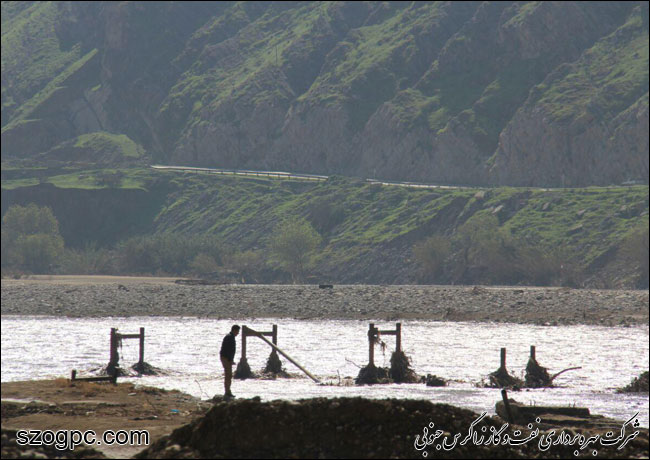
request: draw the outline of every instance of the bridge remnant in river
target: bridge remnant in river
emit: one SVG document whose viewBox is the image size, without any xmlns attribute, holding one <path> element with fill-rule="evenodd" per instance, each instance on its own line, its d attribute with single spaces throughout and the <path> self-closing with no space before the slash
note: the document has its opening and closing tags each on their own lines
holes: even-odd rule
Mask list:
<svg viewBox="0 0 650 460">
<path fill-rule="evenodd" d="M 277 325 L 273 325 L 271 332 L 258 332 L 244 325 L 242 328 L 242 353 L 240 361 L 238 364 L 234 377 L 242 379 L 249 378 L 253 375 L 247 362 L 246 354 L 247 350 L 246 339 L 248 337 L 258 337 L 268 344 L 273 350 L 283 356 L 314 381 L 320 384 L 320 381 L 284 351 L 277 346 Z M 270 341 L 264 336 L 271 336 L 273 341 Z"/>
</svg>

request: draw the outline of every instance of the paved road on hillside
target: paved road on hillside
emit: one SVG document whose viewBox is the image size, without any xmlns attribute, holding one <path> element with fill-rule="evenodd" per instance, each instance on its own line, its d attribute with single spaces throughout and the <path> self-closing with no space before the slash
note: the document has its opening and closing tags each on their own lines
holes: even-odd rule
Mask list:
<svg viewBox="0 0 650 460">
<path fill-rule="evenodd" d="M 330 176 L 304 174 L 274 171 L 238 170 L 181 166 L 151 165 L 151 168 L 159 170 L 213 174 L 239 176 L 260 177 L 312 181 L 326 181 Z M 427 189 L 480 189 L 484 187 L 455 186 L 417 183 L 411 182 L 406 182 L 382 181 L 374 179 L 365 179 L 366 182 L 380 185 Z"/>
<path fill-rule="evenodd" d="M 232 170 L 183 166 L 149 165 L 152 169 L 185 172 L 189 172 L 213 174 L 238 176 L 259 177 L 312 181 L 326 181 L 330 176 L 271 171 L 241 170 Z M 454 189 L 477 190 L 487 190 L 494 187 L 468 186 L 457 186 L 433 184 L 425 184 L 413 182 L 382 181 L 374 179 L 364 179 L 367 183 L 389 186 L 395 186 L 424 189 Z M 556 191 L 571 189 L 577 187 L 569 187 L 565 188 L 559 187 L 552 188 L 542 187 L 512 187 L 525 190 Z M 637 184 L 635 180 L 630 182 L 618 185 L 602 186 L 590 186 L 581 188 L 607 189 L 613 187 L 621 187 L 648 184 Z"/>
</svg>

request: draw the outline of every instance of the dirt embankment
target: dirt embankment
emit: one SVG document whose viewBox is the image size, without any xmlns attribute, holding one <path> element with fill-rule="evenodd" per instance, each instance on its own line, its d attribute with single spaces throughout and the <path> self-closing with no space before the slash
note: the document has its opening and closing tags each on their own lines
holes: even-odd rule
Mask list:
<svg viewBox="0 0 650 460">
<path fill-rule="evenodd" d="M 532 428 L 514 426 L 504 428 L 504 420 L 496 416 L 479 419 L 479 415 L 469 410 L 423 400 L 373 400 L 361 398 L 317 398 L 298 401 L 281 401 L 261 402 L 259 398 L 224 401 L 218 397 L 208 403 L 178 392 L 124 384 L 78 382 L 74 384 L 64 379 L 44 381 L 14 382 L 2 384 L 2 458 L 23 458 L 26 454 L 36 458 L 102 458 L 102 454 L 115 458 L 223 458 L 424 458 L 423 453 L 445 458 L 573 458 L 578 445 L 553 446 L 547 451 L 540 450 L 540 438 L 556 428 L 555 440 L 563 430 L 569 436 L 620 433 L 622 423 L 598 418 L 598 425 L 586 425 L 584 429 L 566 417 L 552 425 L 546 419 L 532 427 L 543 430 L 528 442 L 506 445 L 489 438 L 493 434 L 521 440 L 529 436 Z M 151 438 L 147 446 L 92 446 L 102 452 L 81 446 L 63 455 L 50 448 L 19 447 L 12 441 L 18 429 L 61 430 L 93 430 L 99 435 L 107 430 L 148 430 Z M 640 432 L 619 451 L 623 438 L 609 447 L 594 444 L 580 455 L 591 457 L 595 449 L 600 457 L 629 458 L 647 458 L 648 430 L 626 425 L 627 437 L 635 431 Z M 445 437 L 449 450 L 438 448 Z M 472 431 L 478 436 L 461 443 Z M 440 437 L 433 439 L 438 429 Z"/>
<path fill-rule="evenodd" d="M 109 383 L 71 382 L 65 379 L 2 383 L 1 388 L 2 429 L 15 430 L 35 429 L 46 430 L 94 430 L 98 437 L 108 430 L 148 430 L 150 438 L 149 444 L 175 429 L 189 422 L 194 418 L 205 413 L 210 406 L 193 397 L 177 391 L 168 391 L 156 388 L 136 386 L 131 383 L 122 383 L 115 385 Z M 148 446 L 102 446 L 94 446 L 108 456 L 130 456 Z M 2 458 L 12 458 L 6 456 L 3 443 Z"/>
<path fill-rule="evenodd" d="M 570 289 L 566 288 L 433 286 L 336 285 L 331 289 L 320 289 L 315 285 L 225 285 L 191 286 L 174 284 L 170 279 L 109 277 L 58 277 L 47 280 L 2 280 L 2 315 L 45 315 L 79 317 L 118 316 L 193 316 L 217 318 L 262 318 L 266 317 L 312 319 L 370 319 L 381 320 L 414 319 L 444 321 L 487 321 L 555 325 L 562 324 L 584 324 L 609 326 L 647 324 L 649 319 L 648 291 Z"/>
<path fill-rule="evenodd" d="M 204 416 L 164 437 L 148 449 L 138 454 L 138 458 L 423 458 L 429 455 L 444 458 L 573 458 L 573 452 L 580 447 L 559 445 L 543 452 L 539 447 L 539 439 L 533 435 L 530 442 L 508 445 L 487 441 L 491 434 L 503 428 L 505 422 L 497 417 L 486 417 L 472 427 L 479 415 L 468 410 L 422 400 L 371 400 L 360 398 L 340 398 L 334 399 L 316 398 L 296 402 L 276 401 L 263 403 L 255 400 L 239 400 L 218 403 Z M 598 449 L 601 456 L 625 458 L 647 455 L 648 443 L 648 430 L 642 430 L 639 435 L 621 450 L 615 450 L 623 441 L 611 448 L 593 447 L 585 455 L 591 456 L 593 450 Z M 510 427 L 501 432 L 501 440 L 506 434 L 514 439 L 525 439 L 532 431 L 522 427 Z M 563 429 L 573 437 L 580 432 L 580 428 Z M 472 431 L 477 435 L 475 439 L 461 443 Z M 431 439 L 438 429 L 442 438 Z M 442 449 L 444 436 L 447 442 L 448 450 Z M 519 429 L 523 434 L 517 434 L 514 429 Z"/>
</svg>

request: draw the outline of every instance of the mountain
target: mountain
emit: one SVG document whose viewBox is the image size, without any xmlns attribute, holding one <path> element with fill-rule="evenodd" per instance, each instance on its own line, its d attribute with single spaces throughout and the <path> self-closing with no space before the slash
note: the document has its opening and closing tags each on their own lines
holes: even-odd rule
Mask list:
<svg viewBox="0 0 650 460">
<path fill-rule="evenodd" d="M 2 162 L 29 165 L 93 164 L 102 167 L 150 162 L 228 168 L 270 169 L 455 184 L 535 186 L 577 186 L 617 184 L 632 180 L 648 183 L 648 2 L 35 2 L 2 2 Z"/>
</svg>

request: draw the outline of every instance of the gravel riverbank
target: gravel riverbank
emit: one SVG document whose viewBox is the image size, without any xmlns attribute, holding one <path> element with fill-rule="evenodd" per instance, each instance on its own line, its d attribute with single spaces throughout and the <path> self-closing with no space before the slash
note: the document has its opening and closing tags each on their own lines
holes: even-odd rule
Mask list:
<svg viewBox="0 0 650 460">
<path fill-rule="evenodd" d="M 596 290 L 557 288 L 405 285 L 398 286 L 370 285 L 336 285 L 330 289 L 321 289 L 315 285 L 180 285 L 169 279 L 114 277 L 52 277 L 32 280 L 2 280 L 1 311 L 2 315 L 44 315 L 78 317 L 124 316 L 190 316 L 222 318 L 364 319 L 387 320 L 409 319 L 447 321 L 487 321 L 555 325 L 562 324 L 585 324 L 610 326 L 647 324 L 649 317 L 649 291 Z"/>
</svg>

